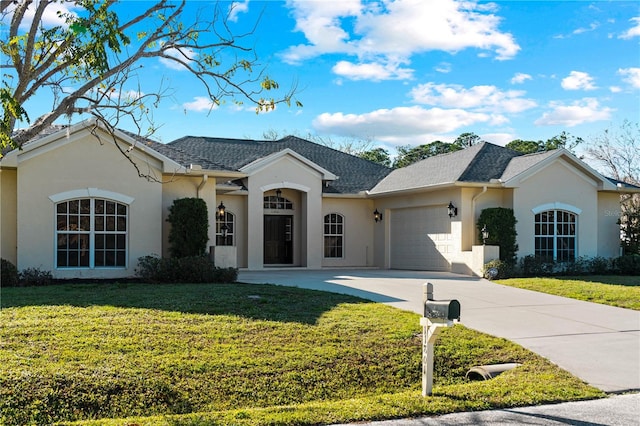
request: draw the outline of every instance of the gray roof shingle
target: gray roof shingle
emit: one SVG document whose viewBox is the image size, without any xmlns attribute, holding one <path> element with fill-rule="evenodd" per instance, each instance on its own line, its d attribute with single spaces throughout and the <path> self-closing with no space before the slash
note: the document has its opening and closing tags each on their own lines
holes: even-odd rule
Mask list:
<svg viewBox="0 0 640 426">
<path fill-rule="evenodd" d="M 321 145 L 291 135 L 275 141 L 266 141 L 187 136 L 168 143 L 170 147 L 219 165 L 231 170 L 239 170 L 244 166 L 256 160 L 281 151 L 288 148 L 320 166 L 338 176 L 337 180 L 330 182 L 328 187 L 324 187 L 323 191 L 329 193 L 337 193 L 352 194 L 371 189 L 377 183 L 391 172 L 391 169 L 376 163 Z"/>
<path fill-rule="evenodd" d="M 485 142 L 484 142 L 462 150 L 434 156 L 402 168 L 395 170 L 372 189 L 371 194 L 417 189 L 437 185 L 450 184 L 456 182 L 488 182 L 492 179 L 499 178 L 511 160 L 523 154 L 512 150 Z"/>
</svg>

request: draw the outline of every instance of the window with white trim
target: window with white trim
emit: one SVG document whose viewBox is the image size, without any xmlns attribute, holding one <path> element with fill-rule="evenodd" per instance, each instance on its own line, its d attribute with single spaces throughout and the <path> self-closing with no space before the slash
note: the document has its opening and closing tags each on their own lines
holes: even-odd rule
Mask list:
<svg viewBox="0 0 640 426">
<path fill-rule="evenodd" d="M 324 258 L 344 258 L 344 217 L 341 215 L 336 213 L 332 213 L 324 216 Z"/>
<path fill-rule="evenodd" d="M 563 210 L 548 210 L 535 214 L 535 255 L 547 260 L 551 260 L 560 262 L 573 261 L 577 255 L 577 236 L 576 232 L 577 220 L 577 214 Z"/>
<path fill-rule="evenodd" d="M 221 218 L 219 215 L 216 215 L 216 246 L 230 246 L 234 245 L 235 225 L 235 215 L 226 211 L 225 210 L 224 217 Z"/>
<path fill-rule="evenodd" d="M 128 205 L 111 200 L 92 198 L 82 198 L 59 202 L 55 205 L 56 213 L 56 267 L 61 268 L 73 268 L 126 267 L 128 231 Z"/>
</svg>

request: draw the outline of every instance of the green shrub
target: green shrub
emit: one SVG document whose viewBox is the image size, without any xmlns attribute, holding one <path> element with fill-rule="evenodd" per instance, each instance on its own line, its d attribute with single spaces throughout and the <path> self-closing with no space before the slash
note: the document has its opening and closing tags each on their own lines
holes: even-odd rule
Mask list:
<svg viewBox="0 0 640 426">
<path fill-rule="evenodd" d="M 206 203 L 202 199 L 196 198 L 175 199 L 169 210 L 169 215 L 167 220 L 171 225 L 168 240 L 169 240 L 171 257 L 179 258 L 186 257 L 201 256 L 206 253 L 206 245 L 208 241 L 208 215 Z"/>
<path fill-rule="evenodd" d="M 512 209 L 506 208 L 487 208 L 482 211 L 476 225 L 479 238 L 482 242 L 482 229 L 485 225 L 490 235 L 485 243 L 491 245 L 496 245 L 500 247 L 500 260 L 512 264 L 516 264 L 516 254 L 518 250 L 518 246 L 516 240 L 517 234 L 515 226 L 517 222 Z"/>
<path fill-rule="evenodd" d="M 614 266 L 613 265 L 613 259 L 606 258 L 598 256 L 590 259 L 589 271 L 588 272 L 595 275 L 599 275 L 612 274 Z"/>
<path fill-rule="evenodd" d="M 547 276 L 553 275 L 554 269 L 554 264 L 545 259 L 538 256 L 532 255 L 528 255 L 520 259 L 519 264 L 519 270 L 522 276 L 526 277 L 530 277 Z"/>
<path fill-rule="evenodd" d="M 18 274 L 19 284 L 21 286 L 45 286 L 53 284 L 53 277 L 50 271 L 40 269 L 35 267 L 31 267 L 23 270 Z"/>
<path fill-rule="evenodd" d="M 197 256 L 178 258 L 162 258 L 150 255 L 138 258 L 138 265 L 136 269 L 136 275 L 145 281 L 153 283 L 229 283 L 237 281 L 238 272 L 236 268 L 218 268 L 205 256 Z"/>
<path fill-rule="evenodd" d="M 490 280 L 495 279 L 503 279 L 512 277 L 514 273 L 513 266 L 506 262 L 499 259 L 495 259 L 486 263 L 483 267 L 483 277 Z"/>
<path fill-rule="evenodd" d="M 640 255 L 635 254 L 618 257 L 615 261 L 615 266 L 618 272 L 623 275 L 640 275 Z"/>
<path fill-rule="evenodd" d="M 4 287 L 14 287 L 18 285 L 18 271 L 15 265 L 14 265 L 9 261 L 3 258 L 0 261 L 0 285 Z"/>
</svg>

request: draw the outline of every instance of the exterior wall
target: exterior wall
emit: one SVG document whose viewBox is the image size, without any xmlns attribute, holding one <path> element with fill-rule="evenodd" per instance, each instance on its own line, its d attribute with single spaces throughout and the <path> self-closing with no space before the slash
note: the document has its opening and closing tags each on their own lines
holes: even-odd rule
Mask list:
<svg viewBox="0 0 640 426">
<path fill-rule="evenodd" d="M 169 257 L 169 245 L 168 238 L 171 226 L 167 220 L 169 213 L 169 209 L 176 199 L 187 198 L 201 198 L 206 202 L 209 222 L 209 239 L 208 246 L 214 245 L 215 239 L 215 215 L 217 208 L 215 186 L 215 178 L 208 178 L 205 182 L 203 176 L 163 176 L 164 183 L 162 186 L 162 208 L 161 212 L 162 216 L 162 253 L 158 253 L 165 257 Z"/>
<path fill-rule="evenodd" d="M 265 213 L 263 206 L 263 198 L 267 192 L 273 193 L 276 189 L 281 189 L 283 197 L 294 201 L 293 196 L 297 194 L 294 205 L 294 239 L 293 243 L 294 257 L 293 266 L 302 266 L 313 269 L 319 269 L 322 264 L 322 178 L 319 172 L 312 169 L 291 156 L 283 156 L 262 168 L 253 172 L 248 179 L 247 222 L 247 233 L 249 240 L 247 252 L 247 267 L 254 270 L 264 268 L 264 226 L 263 217 Z"/>
<path fill-rule="evenodd" d="M 17 174 L 16 170 L 5 169 L 0 171 L 0 257 L 12 262 L 15 266 L 17 262 Z"/>
<path fill-rule="evenodd" d="M 223 202 L 227 212 L 234 214 L 235 224 L 235 228 L 234 243 L 236 247 L 236 251 L 237 267 L 242 268 L 247 268 L 247 250 L 249 243 L 247 229 L 247 194 L 238 195 L 217 194 L 217 203 Z M 215 244 L 215 237 L 208 242 L 211 247 Z M 215 235 L 215 215 L 212 224 L 213 230 Z M 255 239 L 251 241 L 255 244 Z"/>
<path fill-rule="evenodd" d="M 598 250 L 597 255 L 605 258 L 616 257 L 621 254 L 620 226 L 617 222 L 621 216 L 620 195 L 616 193 L 604 193 L 602 192 L 598 194 L 598 211 L 597 215 L 598 221 L 598 231 L 597 235 L 598 239 L 597 248 Z"/>
<path fill-rule="evenodd" d="M 478 236 L 477 225 L 478 219 L 483 209 L 496 207 L 513 208 L 510 195 L 513 190 L 502 188 L 476 187 L 474 188 L 461 188 L 461 207 L 459 211 L 463 225 L 461 246 L 463 251 L 470 251 L 474 245 L 483 244 Z"/>
<path fill-rule="evenodd" d="M 101 143 L 85 131 L 80 131 L 64 139 L 54 142 L 51 147 L 39 147 L 40 155 L 33 155 L 33 151 L 19 157 L 17 199 L 18 231 L 17 235 L 18 251 L 18 268 L 35 267 L 51 271 L 55 278 L 86 278 L 90 277 L 113 278 L 133 276 L 139 257 L 153 253 L 159 253 L 162 247 L 161 185 L 138 177 L 137 172 L 127 159 L 105 138 Z M 49 196 L 75 190 L 87 190 L 88 187 L 121 194 L 134 199 L 129 208 L 127 268 L 76 269 L 72 268 L 56 269 L 55 260 L 55 218 L 54 205 Z M 159 165 L 146 156 L 136 159 L 160 177 Z"/>
<path fill-rule="evenodd" d="M 375 222 L 373 218 L 374 204 L 372 200 L 362 199 L 351 199 L 324 197 L 322 208 L 321 227 L 324 223 L 324 215 L 335 213 L 344 216 L 343 258 L 323 258 L 322 267 L 369 267 L 374 265 L 374 243 L 373 236 L 375 227 L 384 225 Z M 324 238 L 321 245 L 324 251 Z"/>
<path fill-rule="evenodd" d="M 599 230 L 600 222 L 598 216 L 598 198 L 597 185 L 594 180 L 571 167 L 561 160 L 557 161 L 520 181 L 520 185 L 514 191 L 514 212 L 518 222 L 516 226 L 519 249 L 518 256 L 522 257 L 533 254 L 535 250 L 534 233 L 534 224 L 535 214 L 531 211 L 536 207 L 547 204 L 559 203 L 572 206 L 582 211 L 578 216 L 577 233 L 577 256 L 598 256 L 598 240 Z"/>
</svg>

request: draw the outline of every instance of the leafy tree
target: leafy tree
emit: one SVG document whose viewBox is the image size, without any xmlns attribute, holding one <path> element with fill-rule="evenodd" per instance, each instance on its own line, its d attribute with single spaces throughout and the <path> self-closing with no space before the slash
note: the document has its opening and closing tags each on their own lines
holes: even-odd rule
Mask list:
<svg viewBox="0 0 640 426">
<path fill-rule="evenodd" d="M 8 24 L 0 41 L 0 64 L 4 71 L 0 95 L 3 111 L 0 123 L 0 148 L 18 148 L 51 125 L 57 118 L 84 113 L 95 117 L 112 129 L 122 120 L 133 121 L 140 133 L 148 126 L 145 136 L 149 136 L 156 129 L 151 112 L 159 106 L 160 100 L 172 94 L 165 88 L 148 89 L 137 77 L 137 72 L 149 58 L 161 59 L 183 68 L 202 84 L 203 93 L 216 105 L 228 100 L 239 103 L 249 102 L 255 106 L 257 112 L 270 110 L 280 103 L 291 104 L 296 87 L 278 98 L 266 94 L 279 88 L 279 84 L 261 70 L 254 70 L 258 62 L 249 38 L 254 31 L 237 35 L 233 33 L 227 19 L 231 10 L 223 11 L 218 4 L 211 10 L 202 10 L 194 19 L 185 11 L 186 1 L 158 0 L 145 4 L 149 7 L 137 16 L 130 17 L 118 12 L 127 7 L 114 0 L 74 0 L 67 2 L 56 0 L 1 0 L 0 5 L 0 21 Z M 35 118 L 27 108 L 27 102 L 47 91 L 53 96 L 50 111 Z M 61 24 L 48 26 L 45 17 L 57 14 Z M 17 121 L 27 122 L 29 128 L 15 129 Z"/>
<path fill-rule="evenodd" d="M 541 147 L 542 149 L 539 151 L 548 151 L 557 149 L 562 148 L 566 149 L 571 152 L 574 152 L 575 148 L 579 145 L 585 141 L 580 137 L 576 137 L 564 131 L 559 134 L 547 140 Z"/>
<path fill-rule="evenodd" d="M 474 133 L 467 132 L 461 134 L 457 137 L 453 143 L 455 145 L 462 149 L 467 148 L 482 142 L 482 138 Z"/>
<path fill-rule="evenodd" d="M 383 148 L 379 147 L 374 149 L 362 152 L 356 155 L 359 157 L 388 167 L 391 167 L 392 162 L 390 156 L 389 152 Z"/>
<path fill-rule="evenodd" d="M 525 154 L 529 154 L 539 152 L 541 149 L 542 141 L 529 141 L 517 139 L 506 144 L 505 147 Z"/>
<path fill-rule="evenodd" d="M 587 143 L 586 152 L 586 157 L 602 170 L 604 174 L 622 182 L 640 186 L 640 124 L 625 120 L 618 129 L 607 129 Z M 623 235 L 622 246 L 627 254 L 640 254 L 640 194 L 621 194 L 621 213 L 620 222 Z"/>
<path fill-rule="evenodd" d="M 428 144 L 420 145 L 416 147 L 404 146 L 397 147 L 398 155 L 393 165 L 394 168 L 401 168 L 430 157 L 441 154 L 457 151 L 461 149 L 461 146 L 455 144 L 438 141 L 435 141 Z"/>
</svg>

